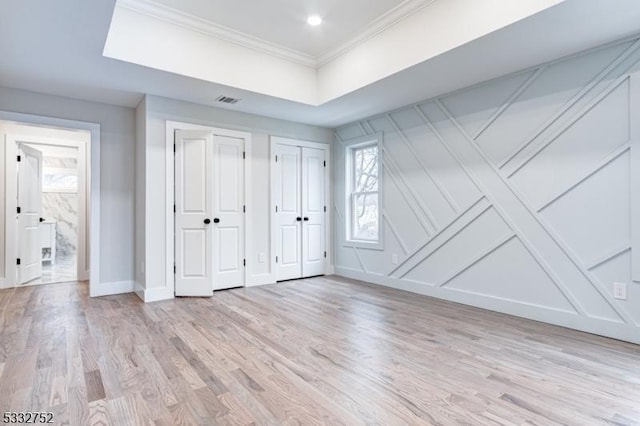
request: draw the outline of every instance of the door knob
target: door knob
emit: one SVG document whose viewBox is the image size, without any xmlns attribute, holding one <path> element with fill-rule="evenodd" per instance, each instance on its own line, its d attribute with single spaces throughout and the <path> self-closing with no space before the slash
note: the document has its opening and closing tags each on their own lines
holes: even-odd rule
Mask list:
<svg viewBox="0 0 640 426">
<path fill-rule="evenodd" d="M 46 220 L 43 218 L 39 218 L 39 222 L 43 222 Z"/>
<path fill-rule="evenodd" d="M 309 217 L 304 217 L 304 221 L 309 221 Z"/>
<path fill-rule="evenodd" d="M 216 224 L 220 222 L 220 219 L 218 218 L 214 218 L 213 222 L 216 223 Z"/>
<path fill-rule="evenodd" d="M 297 221 L 299 222 L 302 221 L 302 217 L 297 217 L 296 220 Z"/>
<path fill-rule="evenodd" d="M 204 219 L 204 224 L 208 225 L 209 223 L 210 225 L 211 221 L 209 218 L 205 218 L 207 219 Z"/>
</svg>

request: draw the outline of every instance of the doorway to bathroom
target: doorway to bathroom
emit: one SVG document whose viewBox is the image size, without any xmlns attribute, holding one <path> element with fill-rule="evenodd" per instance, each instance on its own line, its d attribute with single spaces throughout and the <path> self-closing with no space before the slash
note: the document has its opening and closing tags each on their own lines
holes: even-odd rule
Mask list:
<svg viewBox="0 0 640 426">
<path fill-rule="evenodd" d="M 42 284 L 74 281 L 78 281 L 78 228 L 79 204 L 78 181 L 78 147 L 44 144 L 26 144 L 20 143 L 18 147 L 19 154 L 27 161 L 35 154 L 35 162 L 41 161 L 41 168 L 30 171 L 40 175 L 36 185 L 29 184 L 30 178 L 25 182 L 19 179 L 26 176 L 18 164 L 18 200 L 33 196 L 28 192 L 34 191 L 33 197 L 39 197 L 41 215 L 38 219 L 38 235 L 35 240 L 39 242 L 36 252 L 40 257 L 41 269 L 34 277 L 28 275 L 19 280 L 19 284 Z M 18 240 L 26 244 L 28 233 L 23 226 L 18 228 Z"/>
<path fill-rule="evenodd" d="M 7 277 L 15 277 L 15 285 L 20 286 L 57 283 L 88 280 L 88 236 L 87 217 L 88 208 L 87 165 L 87 150 L 90 132 L 61 129 L 55 129 L 4 123 L 5 145 L 7 220 L 7 242 L 15 242 L 6 246 L 13 254 L 7 257 Z M 10 265 L 14 253 L 16 261 L 14 265 Z"/>
</svg>

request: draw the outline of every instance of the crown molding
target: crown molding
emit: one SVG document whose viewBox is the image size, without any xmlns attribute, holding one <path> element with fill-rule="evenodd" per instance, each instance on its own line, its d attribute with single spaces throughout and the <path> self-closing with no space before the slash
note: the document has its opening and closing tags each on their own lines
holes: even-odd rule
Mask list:
<svg viewBox="0 0 640 426">
<path fill-rule="evenodd" d="M 330 49 L 316 58 L 317 66 L 321 67 L 354 48 L 390 28 L 426 7 L 431 5 L 439 0 L 405 0 L 397 6 L 380 16 L 360 30 L 355 36 L 334 48 Z"/>
<path fill-rule="evenodd" d="M 117 0 L 117 7 L 121 7 L 192 30 L 247 48 L 295 63 L 313 68 L 317 68 L 317 59 L 313 56 L 259 38 L 212 22 L 150 0 Z"/>
<path fill-rule="evenodd" d="M 278 44 L 269 42 L 246 33 L 229 28 L 165 5 L 152 0 L 117 0 L 116 7 L 120 7 L 214 37 L 225 41 L 288 61 L 317 69 L 336 58 L 390 28 L 424 8 L 439 0 L 406 0 L 373 21 L 358 31 L 354 37 L 316 57 Z"/>
</svg>

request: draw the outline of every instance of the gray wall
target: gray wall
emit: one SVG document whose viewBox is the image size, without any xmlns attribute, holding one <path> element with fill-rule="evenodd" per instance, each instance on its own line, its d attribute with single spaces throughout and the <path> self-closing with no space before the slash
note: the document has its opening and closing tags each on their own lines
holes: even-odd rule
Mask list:
<svg viewBox="0 0 640 426">
<path fill-rule="evenodd" d="M 270 262 L 258 263 L 258 252 L 268 253 L 266 259 L 270 259 L 269 198 L 269 139 L 271 135 L 328 143 L 332 142 L 334 136 L 332 130 L 245 113 L 152 96 L 147 96 L 144 103 L 139 106 L 138 116 L 146 116 L 144 135 L 139 135 L 137 153 L 144 153 L 144 160 L 138 156 L 136 174 L 138 200 L 144 199 L 144 210 L 153 214 L 138 215 L 139 222 L 136 227 L 145 226 L 137 237 L 145 239 L 136 243 L 141 249 L 136 260 L 136 269 L 141 270 L 144 261 L 146 274 L 138 279 L 139 286 L 147 290 L 166 288 L 167 280 L 174 277 L 166 277 L 166 202 L 165 198 L 166 174 L 166 124 L 167 120 L 250 132 L 252 136 L 252 157 L 247 159 L 252 175 L 252 198 L 248 203 L 255 211 L 248 215 L 252 221 L 253 253 L 247 253 L 248 279 L 271 281 Z"/>
<path fill-rule="evenodd" d="M 145 242 L 146 233 L 145 232 L 145 186 L 146 178 L 145 169 L 146 147 L 146 96 L 139 104 L 136 109 L 136 131 L 135 154 L 135 258 L 135 283 L 145 283 L 145 277 L 144 263 L 146 247 Z M 143 298 L 143 294 L 138 294 Z"/>
<path fill-rule="evenodd" d="M 71 99 L 26 91 L 0 87 L 0 110 L 28 114 L 96 123 L 101 124 L 101 202 L 100 283 L 106 283 L 127 281 L 132 282 L 134 278 L 134 183 L 133 174 L 134 156 L 135 118 L 133 109 Z M 0 211 L 4 211 L 4 193 L 0 190 Z"/>
<path fill-rule="evenodd" d="M 639 211 L 631 214 L 632 197 L 640 197 L 637 179 L 632 182 L 630 173 L 639 173 L 640 161 L 632 161 L 632 155 L 639 155 L 630 135 L 640 119 L 638 76 L 628 77 L 639 68 L 640 54 L 637 43 L 625 41 L 368 119 L 342 127 L 336 131 L 338 142 L 376 132 L 384 132 L 384 223 L 385 249 L 381 251 L 344 247 L 344 191 L 344 149 L 338 144 L 334 149 L 335 238 L 336 270 L 339 274 L 428 295 L 640 343 L 640 283 L 632 281 L 632 249 L 639 250 L 640 238 L 632 242 L 630 226 L 640 225 Z M 617 300 L 612 297 L 613 281 L 628 285 L 628 300 Z M 393 253 L 399 256 L 399 264 L 391 264 Z"/>
</svg>

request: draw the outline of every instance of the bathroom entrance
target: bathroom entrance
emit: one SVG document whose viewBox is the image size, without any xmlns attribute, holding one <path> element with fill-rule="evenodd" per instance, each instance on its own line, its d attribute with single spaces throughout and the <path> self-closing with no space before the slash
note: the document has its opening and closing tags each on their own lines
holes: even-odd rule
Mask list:
<svg viewBox="0 0 640 426">
<path fill-rule="evenodd" d="M 9 272 L 8 277 L 15 276 L 15 285 L 19 286 L 81 281 L 87 280 L 87 243 L 88 239 L 87 224 L 87 142 L 90 136 L 88 132 L 12 124 L 5 124 L 6 163 L 6 176 L 7 202 L 15 200 L 15 209 L 7 207 L 7 241 L 15 241 L 14 245 L 7 246 L 15 255 L 15 275 Z M 12 254 L 7 260 L 7 266 L 11 267 Z"/>
</svg>

